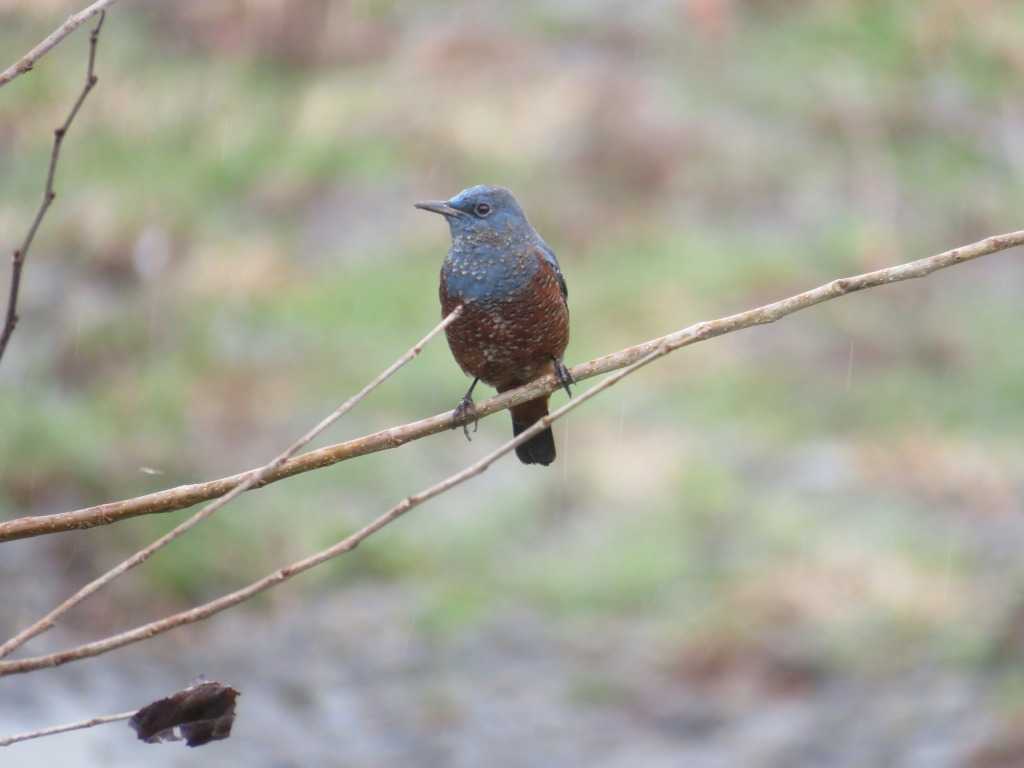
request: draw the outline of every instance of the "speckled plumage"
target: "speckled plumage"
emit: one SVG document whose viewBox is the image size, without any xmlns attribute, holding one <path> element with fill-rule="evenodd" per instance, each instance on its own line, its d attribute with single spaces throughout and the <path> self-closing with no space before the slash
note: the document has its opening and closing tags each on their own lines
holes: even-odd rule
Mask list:
<svg viewBox="0 0 1024 768">
<path fill-rule="evenodd" d="M 441 270 L 439 290 L 443 316 L 463 304 L 463 314 L 446 329 L 449 345 L 458 364 L 468 374 L 502 391 L 518 387 L 554 370 L 567 377 L 561 360 L 569 340 L 569 320 L 566 285 L 555 255 L 527 220 L 511 193 L 500 187 L 475 186 L 442 203 L 422 203 L 417 206 L 445 215 L 451 227 L 452 244 Z M 549 464 L 555 458 L 551 430 L 545 430 L 516 450 L 523 463 Z M 516 434 L 547 414 L 547 396 L 512 409 L 514 430 Z"/>
</svg>

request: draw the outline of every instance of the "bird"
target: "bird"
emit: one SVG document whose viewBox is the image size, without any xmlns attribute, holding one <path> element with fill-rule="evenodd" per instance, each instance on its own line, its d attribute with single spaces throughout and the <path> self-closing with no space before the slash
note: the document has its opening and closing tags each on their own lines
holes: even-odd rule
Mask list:
<svg viewBox="0 0 1024 768">
<path fill-rule="evenodd" d="M 576 382 L 562 360 L 569 341 L 568 287 L 554 252 L 529 222 L 512 192 L 498 186 L 478 185 L 467 188 L 448 200 L 417 202 L 414 207 L 444 216 L 450 228 L 451 246 L 441 268 L 439 292 L 443 318 L 462 305 L 461 315 L 446 327 L 447 340 L 455 361 L 474 380 L 453 413 L 453 428 L 461 423 L 469 440 L 468 422 L 472 420 L 477 428 L 472 392 L 480 380 L 502 392 L 516 388 L 553 372 L 571 398 L 570 385 Z M 550 465 L 556 458 L 554 438 L 550 426 L 516 447 L 516 454 L 523 464 Z M 550 394 L 510 408 L 515 436 L 547 415 Z"/>
</svg>

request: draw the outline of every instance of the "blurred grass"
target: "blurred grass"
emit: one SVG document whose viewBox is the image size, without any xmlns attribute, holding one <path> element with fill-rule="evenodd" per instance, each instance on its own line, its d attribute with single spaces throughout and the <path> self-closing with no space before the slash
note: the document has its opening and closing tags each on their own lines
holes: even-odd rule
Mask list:
<svg viewBox="0 0 1024 768">
<path fill-rule="evenodd" d="M 1021 225 L 1019 59 L 1012 41 L 1024 31 L 1024 13 L 1012 3 L 862 3 L 722 4 L 723 26 L 670 10 L 619 17 L 600 4 L 577 14 L 541 1 L 502 7 L 514 23 L 501 37 L 492 35 L 485 11 L 447 26 L 398 2 L 355 4 L 365 34 L 398 35 L 402 45 L 307 62 L 262 28 L 250 49 L 188 39 L 189 14 L 125 9 L 109 18 L 98 61 L 101 81 L 69 137 L 59 174 L 58 198 L 27 267 L 23 319 L 0 373 L 0 507 L 7 515 L 52 512 L 239 470 L 264 460 L 418 339 L 437 319 L 436 277 L 447 239 L 439 224 L 415 213 L 409 203 L 483 181 L 511 185 L 560 257 L 570 285 L 573 362 L 849 274 L 903 261 Z M 1020 258 L 1001 254 L 915 283 L 857 295 L 762 328 L 690 349 L 639 375 L 559 428 L 560 463 L 543 475 L 506 463 L 302 583 L 309 589 L 338 589 L 359 579 L 400 581 L 424 593 L 422 627 L 444 635 L 518 602 L 559 617 L 624 616 L 750 634 L 784 616 L 820 635 L 830 654 L 883 661 L 925 648 L 977 661 L 989 627 L 966 630 L 975 596 L 1003 586 L 981 564 L 999 521 L 1020 511 L 1024 362 L 1013 343 L 1020 321 Z M 181 600 L 210 595 L 328 542 L 506 438 L 506 420 L 486 420 L 471 446 L 453 433 L 250 494 L 146 568 L 146 582 Z M 11 243 L 33 213 L 54 126 L 75 95 L 86 42 L 82 33 L 0 94 L 0 228 Z M 441 342 L 331 434 L 335 440 L 451 408 L 466 384 Z M 993 457 L 988 485 L 940 471 L 878 484 L 859 454 L 867 449 L 919 467 L 973 452 Z M 0 15 L 0 50 L 20 51 L 46 31 L 47 19 L 11 11 Z M 118 546 L 126 550 L 166 529 L 170 517 L 128 523 Z"/>
</svg>

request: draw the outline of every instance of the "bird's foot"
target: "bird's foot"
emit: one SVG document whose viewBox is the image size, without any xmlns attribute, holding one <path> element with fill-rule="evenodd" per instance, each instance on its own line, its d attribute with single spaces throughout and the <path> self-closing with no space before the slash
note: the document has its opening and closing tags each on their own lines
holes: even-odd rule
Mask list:
<svg viewBox="0 0 1024 768">
<path fill-rule="evenodd" d="M 572 393 L 569 386 L 576 383 L 571 373 L 560 359 L 553 358 L 554 368 L 557 379 L 571 399 Z"/>
<path fill-rule="evenodd" d="M 467 441 L 471 441 L 470 433 L 467 425 L 472 421 L 475 433 L 478 428 L 479 417 L 476 411 L 474 402 L 468 394 L 467 394 L 453 411 L 452 418 L 452 429 L 457 428 L 461 424 Z"/>
</svg>

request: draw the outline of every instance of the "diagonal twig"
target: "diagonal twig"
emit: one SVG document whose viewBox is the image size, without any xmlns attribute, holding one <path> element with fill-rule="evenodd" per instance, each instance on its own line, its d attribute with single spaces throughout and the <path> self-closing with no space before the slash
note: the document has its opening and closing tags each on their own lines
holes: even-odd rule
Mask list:
<svg viewBox="0 0 1024 768">
<path fill-rule="evenodd" d="M 0 737 L 0 747 L 6 747 L 20 742 L 75 730 L 88 728 L 104 724 L 131 719 L 137 710 L 127 712 L 97 717 L 72 723 L 44 728 L 34 731 L 21 733 L 6 737 Z"/>
<path fill-rule="evenodd" d="M 142 515 L 178 510 L 223 495 L 255 470 L 206 482 L 185 485 L 133 498 L 52 515 L 23 517 L 0 523 L 0 542 L 109 524 Z M 296 456 L 265 477 L 263 485 L 360 456 L 392 448 L 449 429 L 453 423 L 450 411 Z M 846 279 L 850 291 L 925 275 L 942 268 L 1024 244 L 1023 230 L 992 237 L 914 262 Z M 675 334 L 669 334 L 600 357 L 572 368 L 570 373 L 579 381 L 619 369 L 633 362 Z M 476 404 L 476 414 L 481 418 L 553 391 L 559 386 L 554 376 L 546 376 L 520 388 L 506 392 Z M 818 288 L 769 305 L 710 322 L 715 328 L 732 322 L 734 330 L 772 321 L 763 319 L 763 313 L 778 305 L 798 304 L 798 310 L 822 301 Z"/>
<path fill-rule="evenodd" d="M 156 552 L 200 523 L 243 492 L 256 485 L 340 418 L 398 370 L 418 355 L 426 344 L 459 316 L 462 310 L 458 306 L 425 336 L 367 384 L 270 462 L 255 472 L 246 476 L 225 495 L 207 505 L 167 533 L 82 588 L 47 614 L 0 646 L 0 657 L 6 656 L 32 638 L 51 628 L 57 618 L 128 570 L 142 563 Z"/>
<path fill-rule="evenodd" d="M 88 95 L 98 81 L 94 71 L 99 36 L 105 17 L 105 11 L 100 10 L 99 19 L 89 38 L 90 44 L 85 82 L 83 87 L 63 124 L 54 131 L 54 138 L 42 201 L 31 225 L 20 247 L 14 251 L 12 259 L 12 274 L 3 329 L 0 333 L 0 357 L 1 359 L 18 322 L 17 305 L 23 268 L 30 246 L 43 219 L 55 197 L 54 186 L 55 173 L 63 141 L 71 125 Z"/>
<path fill-rule="evenodd" d="M 847 278 L 836 279 L 806 292 L 750 310 L 712 321 L 701 322 L 630 349 L 634 358 L 605 380 L 546 416 L 511 440 L 473 464 L 418 493 L 408 497 L 359 530 L 328 548 L 273 572 L 247 586 L 196 607 L 99 640 L 54 653 L 11 661 L 0 661 L 0 677 L 56 666 L 107 653 L 121 647 L 146 640 L 175 628 L 200 621 L 234 606 L 303 572 L 354 549 L 362 542 L 412 509 L 483 472 L 495 461 L 572 410 L 651 362 L 685 346 L 756 325 L 771 323 L 803 309 L 850 293 L 899 281 L 922 277 L 944 268 L 1024 243 L 1024 231 L 994 237 L 919 260 Z M 611 355 L 592 362 L 599 363 Z"/>
<path fill-rule="evenodd" d="M 0 74 L 0 87 L 32 69 L 36 62 L 80 26 L 96 15 L 105 13 L 106 9 L 113 5 L 117 0 L 98 0 L 83 10 L 71 16 L 58 28 L 17 61 Z"/>
</svg>

